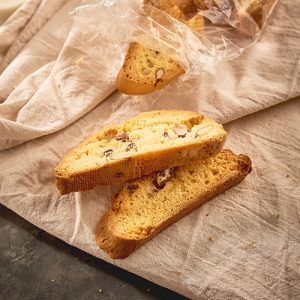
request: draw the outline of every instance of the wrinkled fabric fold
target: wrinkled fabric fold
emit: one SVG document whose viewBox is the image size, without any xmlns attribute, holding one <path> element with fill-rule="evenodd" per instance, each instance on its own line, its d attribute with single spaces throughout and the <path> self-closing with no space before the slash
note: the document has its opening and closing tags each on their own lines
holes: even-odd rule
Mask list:
<svg viewBox="0 0 300 300">
<path fill-rule="evenodd" d="M 8 18 L 5 23 L 0 26 L 0 37 L 1 35 L 0 44 L 0 70 L 4 70 L 3 61 L 8 49 L 11 47 L 15 40 L 21 35 L 20 33 L 29 21 L 36 11 L 40 4 L 41 0 L 31 0 L 25 2 L 19 9 Z"/>
<path fill-rule="evenodd" d="M 22 49 L 39 30 L 68 0 L 56 0 L 51 2 L 43 0 L 30 0 L 25 2 L 0 28 L 0 34 L 1 38 L 0 45 L 0 74 L 4 70 Z"/>
</svg>

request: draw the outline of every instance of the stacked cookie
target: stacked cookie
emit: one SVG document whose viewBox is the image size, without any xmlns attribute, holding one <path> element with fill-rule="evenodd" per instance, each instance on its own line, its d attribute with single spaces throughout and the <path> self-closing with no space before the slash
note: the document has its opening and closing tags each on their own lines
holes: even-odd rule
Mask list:
<svg viewBox="0 0 300 300">
<path fill-rule="evenodd" d="M 103 129 L 86 140 L 68 154 L 55 170 L 57 186 L 62 194 L 90 189 L 96 186 L 123 183 L 123 187 L 113 201 L 112 207 L 100 220 L 96 234 L 96 240 L 99 246 L 114 258 L 124 258 L 158 233 L 208 200 L 238 183 L 251 171 L 251 161 L 247 156 L 235 154 L 228 150 L 222 150 L 227 134 L 221 125 L 209 118 L 197 113 L 185 111 L 155 111 L 140 114 L 121 125 L 112 125 Z"/>
</svg>

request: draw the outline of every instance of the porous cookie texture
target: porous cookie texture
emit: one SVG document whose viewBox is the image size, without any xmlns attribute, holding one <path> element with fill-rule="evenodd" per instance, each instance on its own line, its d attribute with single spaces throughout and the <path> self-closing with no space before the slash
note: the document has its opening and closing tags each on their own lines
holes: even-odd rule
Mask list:
<svg viewBox="0 0 300 300">
<path fill-rule="evenodd" d="M 185 72 L 184 68 L 179 62 L 160 52 L 145 47 L 138 43 L 131 43 L 128 50 L 122 67 L 119 72 L 116 80 L 118 89 L 123 93 L 133 95 L 141 95 L 150 93 L 157 89 L 161 89 L 170 83 L 174 79 Z M 173 17 L 184 23 L 195 31 L 201 32 L 203 28 L 203 17 L 199 15 L 196 15 L 191 18 L 187 18 L 185 14 L 180 9 L 176 4 L 176 1 L 168 0 L 169 1 L 155 0 L 145 0 L 144 3 L 155 7 L 167 13 Z"/>
<path fill-rule="evenodd" d="M 236 155 L 228 150 L 222 150 L 219 154 L 204 161 L 196 161 L 184 166 L 169 169 L 149 175 L 145 177 L 126 183 L 115 198 L 111 208 L 103 215 L 98 224 L 96 232 L 96 243 L 113 258 L 125 258 L 146 242 L 151 239 L 160 232 L 181 218 L 194 210 L 210 199 L 242 181 L 251 170 L 251 160 L 246 155 Z"/>
<path fill-rule="evenodd" d="M 65 157 L 55 170 L 57 187 L 62 195 L 75 191 L 82 191 L 90 189 L 98 185 L 109 185 L 122 182 L 161 170 L 185 164 L 192 160 L 205 159 L 218 153 L 223 147 L 227 134 L 221 125 L 203 115 L 193 112 L 177 110 L 173 111 L 155 111 L 143 113 L 120 125 L 111 125 L 103 129 L 89 138 L 69 153 Z"/>
</svg>

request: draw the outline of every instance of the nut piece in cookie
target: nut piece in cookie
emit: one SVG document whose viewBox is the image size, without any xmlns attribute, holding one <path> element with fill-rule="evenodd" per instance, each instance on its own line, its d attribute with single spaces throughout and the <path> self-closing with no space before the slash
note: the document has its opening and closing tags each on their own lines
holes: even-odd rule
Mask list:
<svg viewBox="0 0 300 300">
<path fill-rule="evenodd" d="M 153 179 L 153 183 L 156 189 L 163 189 L 165 186 L 166 182 L 168 182 L 171 178 L 175 176 L 175 168 L 170 168 L 172 169 L 167 169 L 159 172 L 157 173 L 155 178 Z"/>
<path fill-rule="evenodd" d="M 129 141 L 129 138 L 128 133 L 124 132 L 119 134 L 115 137 L 117 141 L 120 141 L 125 142 Z"/>
<path fill-rule="evenodd" d="M 164 76 L 165 72 L 162 68 L 161 68 L 157 70 L 156 73 L 156 77 L 158 80 L 162 78 Z"/>
<path fill-rule="evenodd" d="M 211 125 L 207 125 L 203 127 L 198 129 L 196 132 L 195 137 L 196 138 L 204 135 L 211 131 L 213 128 L 213 126 Z"/>
<path fill-rule="evenodd" d="M 133 149 L 136 151 L 138 151 L 136 144 L 134 142 L 130 142 L 126 148 L 126 152 L 127 152 Z"/>
<path fill-rule="evenodd" d="M 105 157 L 110 157 L 112 154 L 113 153 L 113 149 L 108 149 L 104 151 L 102 155 Z"/>
<path fill-rule="evenodd" d="M 174 127 L 174 131 L 178 137 L 184 138 L 188 132 L 187 126 L 184 124 L 180 124 Z"/>
</svg>

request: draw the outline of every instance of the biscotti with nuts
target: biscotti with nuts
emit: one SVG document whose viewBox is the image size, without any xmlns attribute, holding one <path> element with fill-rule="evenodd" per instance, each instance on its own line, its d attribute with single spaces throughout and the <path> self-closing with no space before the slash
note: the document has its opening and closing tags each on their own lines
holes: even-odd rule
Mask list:
<svg viewBox="0 0 300 300">
<path fill-rule="evenodd" d="M 163 169 L 185 164 L 192 160 L 199 159 L 205 159 L 216 154 L 221 150 L 227 135 L 222 126 L 214 121 L 198 113 L 186 111 L 162 111 L 145 112 L 120 125 L 112 125 L 103 129 L 89 138 L 74 149 L 65 157 L 55 170 L 56 184 L 62 195 L 75 191 L 84 191 L 99 185 L 108 185 L 122 182 Z"/>
<path fill-rule="evenodd" d="M 155 50 L 147 48 L 138 43 L 130 43 L 123 65 L 118 74 L 116 81 L 118 90 L 123 93 L 133 95 L 142 95 L 147 94 L 164 87 L 177 77 L 185 72 L 183 66 L 177 61 L 167 55 Z M 196 15 L 189 19 L 186 18 L 184 13 L 179 9 L 174 0 L 169 0 L 165 1 L 161 0 L 145 0 L 144 3 L 155 7 L 167 13 L 173 17 L 184 23 L 195 31 L 201 32 L 203 28 L 203 17 L 199 15 Z"/>
<path fill-rule="evenodd" d="M 166 55 L 160 52 L 145 47 L 138 43 L 131 43 L 130 45 L 123 65 L 119 72 L 117 79 L 117 88 L 123 93 L 133 95 L 141 95 L 151 93 L 156 89 L 160 89 L 166 86 L 175 78 L 184 73 L 184 70 L 180 63 Z"/>
<path fill-rule="evenodd" d="M 98 224 L 96 232 L 96 243 L 113 258 L 124 258 L 128 256 L 138 248 L 151 239 L 163 230 L 214 197 L 242 181 L 251 170 L 251 160 L 246 155 L 236 155 L 228 150 L 222 150 L 219 154 L 204 161 L 197 161 L 184 166 L 166 170 L 126 183 L 122 188 L 115 198 L 110 209 L 103 215 Z"/>
</svg>

